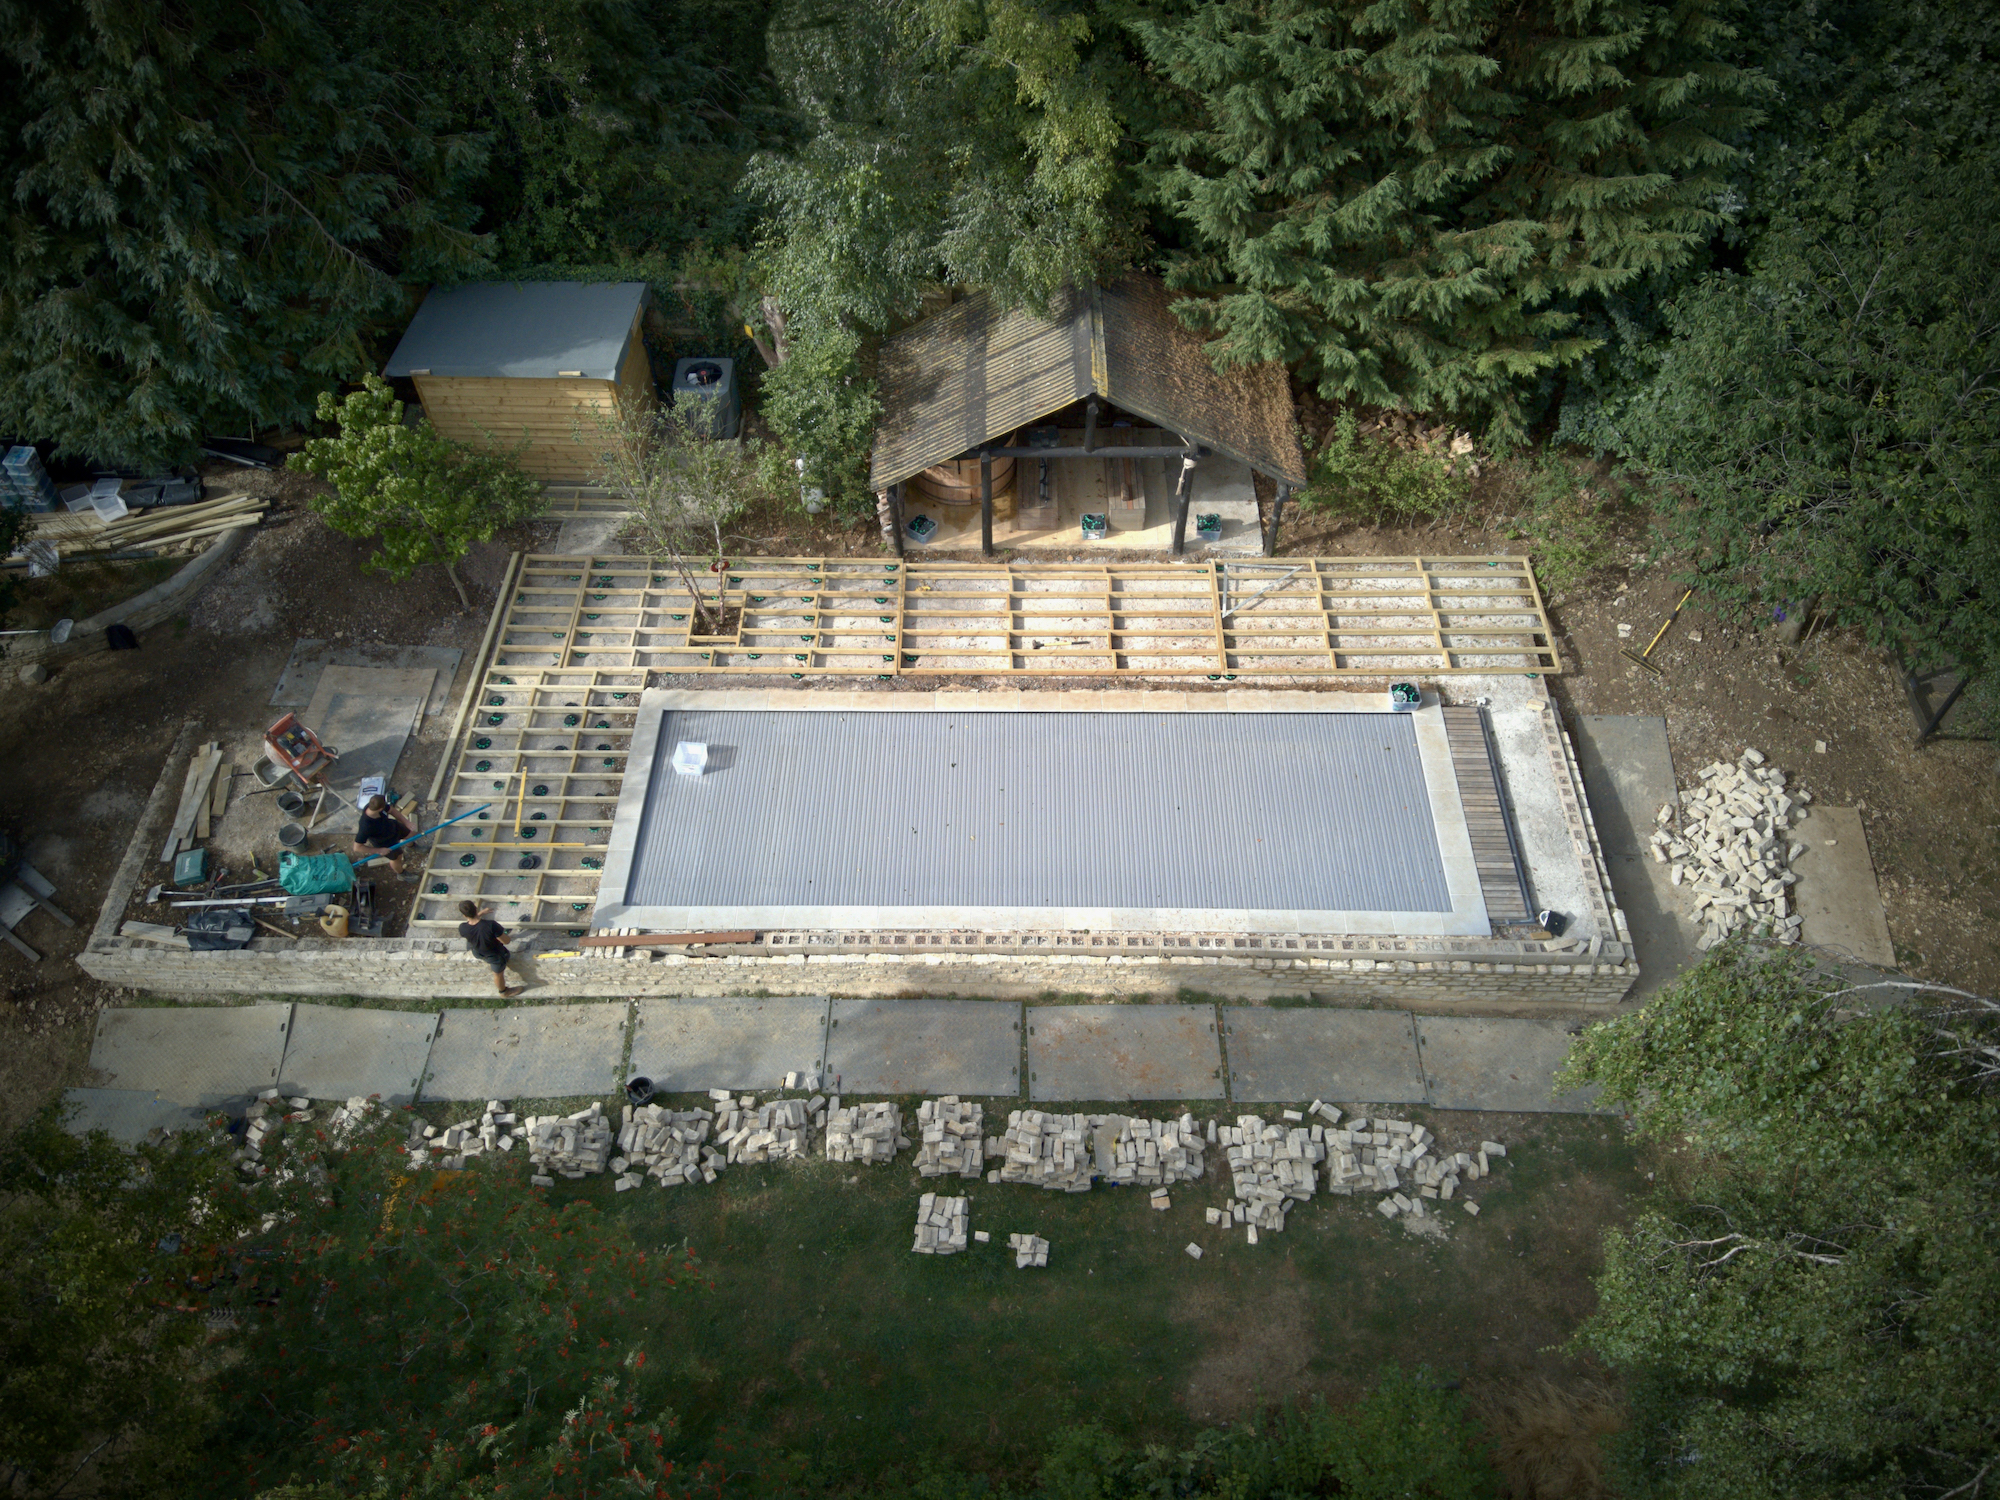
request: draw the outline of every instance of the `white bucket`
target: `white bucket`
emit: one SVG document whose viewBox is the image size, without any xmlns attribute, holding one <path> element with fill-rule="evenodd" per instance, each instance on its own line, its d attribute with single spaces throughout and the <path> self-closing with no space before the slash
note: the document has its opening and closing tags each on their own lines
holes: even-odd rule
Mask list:
<svg viewBox="0 0 2000 1500">
<path fill-rule="evenodd" d="M 708 745 L 702 742 L 678 742 L 671 758 L 672 767 L 679 775 L 698 777 L 704 772 L 708 757 Z"/>
</svg>

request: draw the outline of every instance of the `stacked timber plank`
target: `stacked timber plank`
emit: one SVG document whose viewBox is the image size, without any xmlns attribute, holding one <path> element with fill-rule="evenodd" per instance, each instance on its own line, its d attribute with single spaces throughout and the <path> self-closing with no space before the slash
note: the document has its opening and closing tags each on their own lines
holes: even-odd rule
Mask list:
<svg viewBox="0 0 2000 1500">
<path fill-rule="evenodd" d="M 227 803 L 228 781 L 216 784 L 222 764 L 222 752 L 217 742 L 208 742 L 197 749 L 188 766 L 181 798 L 159 858 L 170 863 L 178 852 L 191 848 L 194 840 L 208 838 L 211 821 Z"/>
<path fill-rule="evenodd" d="M 134 551 L 156 554 L 184 548 L 197 549 L 226 531 L 258 524 L 270 505 L 268 499 L 244 495 L 231 495 L 191 505 L 136 511 L 107 521 L 90 512 L 35 516 L 19 542 L 23 550 L 8 560 L 8 567 L 26 567 L 25 546 L 36 541 L 54 544 L 66 556 Z"/>
<path fill-rule="evenodd" d="M 1441 710 L 1454 772 L 1482 891 L 1490 919 L 1497 922 L 1528 922 L 1532 914 L 1495 766 L 1483 710 L 1476 706 L 1449 706 Z"/>
</svg>

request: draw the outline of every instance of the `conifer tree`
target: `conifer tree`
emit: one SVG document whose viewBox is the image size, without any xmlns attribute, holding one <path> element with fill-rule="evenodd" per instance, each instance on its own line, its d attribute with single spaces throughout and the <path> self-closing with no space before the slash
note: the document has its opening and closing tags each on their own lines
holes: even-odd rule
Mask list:
<svg viewBox="0 0 2000 1500">
<path fill-rule="evenodd" d="M 0 430 L 55 442 L 67 453 L 132 464 L 188 458 L 203 432 L 307 419 L 321 388 L 372 367 L 371 338 L 408 312 L 402 282 L 463 278 L 485 264 L 465 189 L 484 157 L 480 141 L 454 134 L 419 84 L 297 0 L 260 5 L 204 0 L 164 7 L 133 0 L 0 0 L 0 183 L 6 194 L 9 251 L 0 278 Z"/>
<path fill-rule="evenodd" d="M 1223 362 L 1284 361 L 1324 397 L 1478 416 L 1501 441 L 1520 435 L 1523 382 L 1587 352 L 1567 302 L 1616 290 L 1684 259 L 1720 222 L 1714 197 L 1761 80 L 1717 59 L 1731 35 L 1718 0 L 1581 0 L 1567 5 L 1470 0 L 1385 5 L 1307 0 L 1210 0 L 1169 18 L 1134 13 L 1125 22 L 1178 105 L 1152 137 L 1140 177 L 1184 241 L 1169 266 L 1176 283 L 1216 295 L 1184 308 L 1216 330 Z"/>
</svg>

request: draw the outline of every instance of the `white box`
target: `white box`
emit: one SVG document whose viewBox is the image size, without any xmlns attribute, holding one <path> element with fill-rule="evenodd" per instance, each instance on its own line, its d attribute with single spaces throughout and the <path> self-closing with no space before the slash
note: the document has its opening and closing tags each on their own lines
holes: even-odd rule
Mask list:
<svg viewBox="0 0 2000 1500">
<path fill-rule="evenodd" d="M 678 742 L 674 750 L 671 760 L 672 767 L 678 774 L 697 777 L 703 774 L 708 758 L 708 745 L 701 742 Z"/>
</svg>

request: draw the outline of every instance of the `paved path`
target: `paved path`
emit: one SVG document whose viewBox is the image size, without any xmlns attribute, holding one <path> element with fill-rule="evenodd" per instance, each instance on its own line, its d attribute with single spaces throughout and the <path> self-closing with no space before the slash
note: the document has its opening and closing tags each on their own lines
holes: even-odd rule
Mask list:
<svg viewBox="0 0 2000 1500">
<path fill-rule="evenodd" d="M 387 1101 L 602 1098 L 635 1072 L 676 1093 L 716 1087 L 766 1092 L 797 1073 L 827 1092 L 960 1095 L 1041 1103 L 1226 1100 L 1248 1105 L 1310 1100 L 1497 1111 L 1583 1111 L 1591 1095 L 1551 1097 L 1551 1079 L 1569 1045 L 1568 1022 L 1413 1016 L 1400 1010 L 1200 1005 L 1024 1006 L 1018 1002 L 771 999 L 624 1002 L 411 1012 L 280 1002 L 241 1007 L 145 1007 L 103 1011 L 91 1057 L 94 1087 L 71 1090 L 80 1129 L 100 1125 L 126 1141 L 199 1118 L 202 1110 L 239 1108 L 264 1087 L 322 1100 L 374 1094 Z"/>
</svg>

